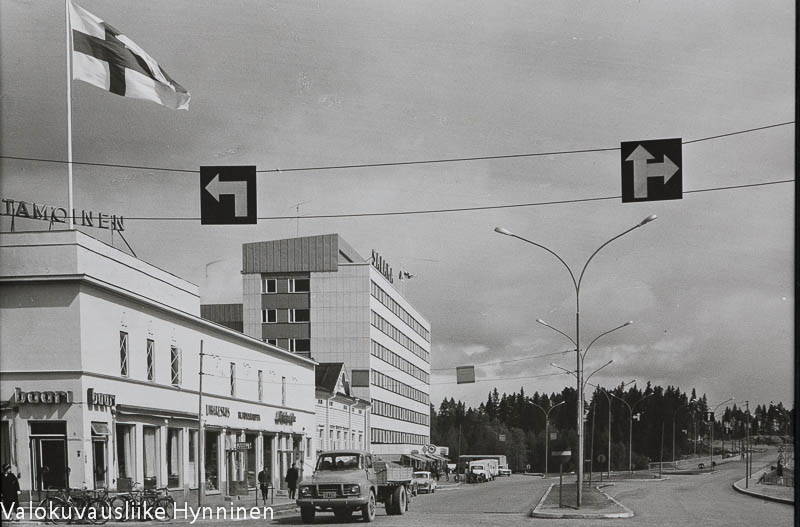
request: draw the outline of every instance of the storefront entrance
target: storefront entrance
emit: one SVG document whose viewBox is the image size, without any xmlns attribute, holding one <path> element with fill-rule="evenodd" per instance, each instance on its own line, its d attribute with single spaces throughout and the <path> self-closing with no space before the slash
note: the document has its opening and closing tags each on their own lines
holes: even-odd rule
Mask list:
<svg viewBox="0 0 800 527">
<path fill-rule="evenodd" d="M 69 469 L 67 460 L 66 423 L 55 421 L 44 421 L 42 422 L 30 422 L 30 445 L 33 489 L 41 490 L 69 488 Z"/>
</svg>

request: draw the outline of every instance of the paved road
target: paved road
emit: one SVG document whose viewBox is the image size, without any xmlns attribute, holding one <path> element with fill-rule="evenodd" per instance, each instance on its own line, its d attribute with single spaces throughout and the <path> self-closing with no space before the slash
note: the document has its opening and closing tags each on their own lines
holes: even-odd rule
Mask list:
<svg viewBox="0 0 800 527">
<path fill-rule="evenodd" d="M 732 491 L 731 484 L 743 476 L 743 463 L 737 462 L 720 466 L 714 473 L 691 476 L 673 476 L 665 481 L 643 481 L 619 482 L 605 490 L 635 511 L 635 518 L 619 520 L 545 520 L 528 518 L 528 512 L 551 482 L 557 482 L 557 478 L 545 479 L 517 475 L 483 484 L 463 485 L 453 489 L 442 489 L 431 495 L 421 495 L 414 499 L 409 512 L 402 516 L 386 516 L 383 507 L 379 508 L 375 527 L 460 527 L 484 525 L 509 527 L 520 526 L 531 527 L 532 523 L 547 522 L 548 527 L 602 524 L 606 527 L 656 526 L 660 527 L 704 525 L 709 526 L 775 527 L 793 525 L 793 507 L 748 497 Z M 272 523 L 285 526 L 302 525 L 299 514 L 277 519 Z M 323 525 L 339 524 L 331 514 L 318 514 L 315 523 Z M 264 522 L 236 521 L 237 526 L 263 527 Z M 203 522 L 204 527 L 217 525 L 230 527 L 231 523 Z M 362 524 L 358 517 L 351 525 Z M 763 464 L 770 460 L 763 456 Z"/>
</svg>

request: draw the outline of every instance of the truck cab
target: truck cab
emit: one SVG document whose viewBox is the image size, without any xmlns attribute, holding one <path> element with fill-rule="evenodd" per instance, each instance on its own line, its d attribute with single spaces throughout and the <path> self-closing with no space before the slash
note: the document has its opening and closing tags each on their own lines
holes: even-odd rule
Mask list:
<svg viewBox="0 0 800 527">
<path fill-rule="evenodd" d="M 316 468 L 310 482 L 303 481 L 298 489 L 298 497 L 296 501 L 301 510 L 301 516 L 304 523 L 313 523 L 316 512 L 332 511 L 338 520 L 346 521 L 350 519 L 354 511 L 360 510 L 364 521 L 369 522 L 374 521 L 377 502 L 385 502 L 388 514 L 403 514 L 407 507 L 409 497 L 407 491 L 411 481 L 411 471 L 403 471 L 398 478 L 393 470 L 394 480 L 390 480 L 387 474 L 390 470 L 385 463 L 373 460 L 372 453 L 356 450 L 322 452 L 318 456 Z"/>
</svg>

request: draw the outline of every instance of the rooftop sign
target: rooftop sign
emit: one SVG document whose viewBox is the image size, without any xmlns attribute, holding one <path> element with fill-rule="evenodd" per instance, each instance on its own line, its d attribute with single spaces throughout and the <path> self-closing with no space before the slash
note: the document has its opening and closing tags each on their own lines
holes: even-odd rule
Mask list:
<svg viewBox="0 0 800 527">
<path fill-rule="evenodd" d="M 0 208 L 0 215 L 15 218 L 21 218 L 45 221 L 51 223 L 68 223 L 69 214 L 66 208 L 32 202 L 20 201 L 9 199 L 1 199 L 4 207 Z M 73 209 L 72 213 L 75 226 L 81 226 L 120 231 L 124 231 L 124 217 L 111 214 L 77 209 Z"/>
</svg>

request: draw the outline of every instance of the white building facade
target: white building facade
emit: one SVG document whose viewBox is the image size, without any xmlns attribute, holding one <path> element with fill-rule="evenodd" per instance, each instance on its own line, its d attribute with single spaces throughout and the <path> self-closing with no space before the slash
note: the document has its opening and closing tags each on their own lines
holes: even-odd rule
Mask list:
<svg viewBox="0 0 800 527">
<path fill-rule="evenodd" d="M 403 454 L 430 443 L 430 363 L 431 333 L 430 324 L 395 288 L 393 271 L 376 254 L 365 260 L 337 234 L 324 235 L 251 243 L 243 245 L 243 327 L 246 334 L 318 361 L 344 363 L 355 397 L 371 402 L 368 443 L 374 454 Z"/>
<path fill-rule="evenodd" d="M 308 475 L 315 464 L 315 362 L 200 318 L 198 287 L 77 231 L 4 233 L 0 245 L 0 447 L 4 462 L 12 463 L 22 475 L 21 486 L 25 492 L 69 486 L 123 490 L 138 482 L 147 487 L 169 486 L 175 498 L 190 497 L 201 483 L 206 495 L 234 496 L 254 491 L 258 471 L 266 465 L 277 489 L 284 485 L 282 477 L 294 461 Z M 202 413 L 203 436 L 198 425 L 198 410 Z M 199 392 L 202 347 L 202 401 Z"/>
</svg>

